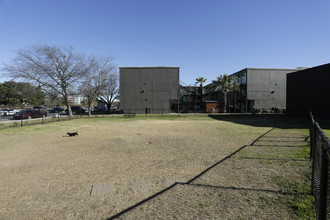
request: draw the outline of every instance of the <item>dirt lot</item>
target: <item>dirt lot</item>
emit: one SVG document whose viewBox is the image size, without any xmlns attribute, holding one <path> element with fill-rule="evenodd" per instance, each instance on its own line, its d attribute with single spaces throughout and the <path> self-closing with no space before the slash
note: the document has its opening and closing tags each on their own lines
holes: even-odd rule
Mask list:
<svg viewBox="0 0 330 220">
<path fill-rule="evenodd" d="M 249 145 L 266 132 L 270 130 L 272 126 L 258 127 L 216 120 L 189 120 L 179 121 L 157 120 L 115 121 L 99 119 L 82 119 L 73 121 L 1 130 L 0 137 L 0 189 L 0 219 L 106 219 L 113 216 L 172 185 L 171 189 L 123 213 L 118 217 L 125 218 L 213 218 L 257 217 L 266 218 L 275 214 L 281 218 L 291 218 L 292 214 L 286 209 L 270 209 L 265 212 L 257 201 L 261 194 L 273 196 L 272 191 L 279 190 L 269 182 L 269 178 L 283 171 L 276 166 L 272 173 L 262 172 L 265 167 L 258 162 L 245 158 L 260 156 L 260 152 L 250 151 L 244 154 L 247 147 L 243 149 L 234 158 L 218 165 L 205 174 L 186 184 L 171 185 L 176 182 L 186 183 L 206 169 L 245 145 Z M 67 137 L 65 132 L 79 132 L 77 137 Z M 303 137 L 303 132 L 293 132 L 290 137 Z M 260 191 L 244 190 L 248 189 L 260 189 Z M 287 131 L 280 134 L 287 135 Z"/>
</svg>

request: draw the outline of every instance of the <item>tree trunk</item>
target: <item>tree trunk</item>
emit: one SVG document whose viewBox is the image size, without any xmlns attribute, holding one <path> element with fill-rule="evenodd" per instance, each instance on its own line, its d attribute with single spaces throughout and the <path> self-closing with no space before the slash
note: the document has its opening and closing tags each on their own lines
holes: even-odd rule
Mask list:
<svg viewBox="0 0 330 220">
<path fill-rule="evenodd" d="M 64 96 L 64 100 L 66 104 L 68 112 L 68 116 L 71 117 L 73 116 L 70 103 L 68 97 L 67 93 L 65 93 Z"/>
<path fill-rule="evenodd" d="M 200 110 L 202 110 L 202 109 L 203 105 L 202 107 L 203 102 L 202 104 L 203 98 L 203 87 L 201 84 L 200 89 L 201 87 L 200 98 Z"/>
<path fill-rule="evenodd" d="M 90 103 L 88 103 L 88 115 L 91 116 L 92 116 L 91 109 L 92 107 L 93 109 L 93 105 Z"/>
<path fill-rule="evenodd" d="M 70 104 L 68 103 L 67 102 L 68 116 L 71 117 L 73 116 Z"/>
<path fill-rule="evenodd" d="M 225 113 L 227 113 L 227 108 L 226 110 L 227 104 L 227 93 L 223 93 L 223 98 L 224 102 L 223 111 Z"/>
<path fill-rule="evenodd" d="M 106 104 L 108 113 L 110 114 L 110 112 L 111 104 L 107 103 Z"/>
</svg>

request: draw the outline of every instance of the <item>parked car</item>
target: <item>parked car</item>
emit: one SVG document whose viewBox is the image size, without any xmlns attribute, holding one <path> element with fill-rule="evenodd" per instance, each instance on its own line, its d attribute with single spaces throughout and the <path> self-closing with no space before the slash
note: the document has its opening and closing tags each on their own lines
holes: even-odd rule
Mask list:
<svg viewBox="0 0 330 220">
<path fill-rule="evenodd" d="M 11 115 L 11 116 L 15 114 L 16 112 L 20 112 L 18 110 L 14 109 L 7 109 L 7 115 Z"/>
<path fill-rule="evenodd" d="M 42 106 L 35 106 L 32 108 L 40 111 L 43 112 L 47 111 L 46 107 Z"/>
<path fill-rule="evenodd" d="M 48 111 L 47 111 L 46 107 L 42 106 L 34 106 L 33 109 L 35 110 L 39 110 L 41 112 L 47 117 L 47 115 Z"/>
<path fill-rule="evenodd" d="M 15 109 L 0 109 L 0 116 L 6 116 L 13 115 L 17 112 L 19 111 Z"/>
<path fill-rule="evenodd" d="M 98 107 L 94 107 L 93 111 L 96 112 L 107 112 L 108 111 L 107 107 L 101 107 L 103 108 Z"/>
<path fill-rule="evenodd" d="M 84 109 L 80 106 L 71 106 L 72 115 L 73 114 L 84 114 L 85 113 L 85 109 Z M 68 108 L 66 111 L 67 115 L 68 113 Z"/>
<path fill-rule="evenodd" d="M 51 109 L 50 108 L 49 113 L 60 113 L 64 111 L 64 109 L 59 107 L 55 107 Z"/>
<path fill-rule="evenodd" d="M 8 112 L 8 110 L 6 109 L 0 109 L 0 116 L 3 117 L 1 116 L 6 116 Z"/>
<path fill-rule="evenodd" d="M 26 109 L 19 112 L 16 112 L 14 116 L 12 117 L 15 119 L 24 119 L 39 118 L 43 117 L 45 114 L 42 112 L 38 110 L 32 109 Z"/>
</svg>

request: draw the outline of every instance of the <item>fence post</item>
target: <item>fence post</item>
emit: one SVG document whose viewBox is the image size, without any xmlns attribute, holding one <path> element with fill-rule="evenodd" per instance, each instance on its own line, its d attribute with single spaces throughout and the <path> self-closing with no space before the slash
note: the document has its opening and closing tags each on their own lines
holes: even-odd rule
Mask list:
<svg viewBox="0 0 330 220">
<path fill-rule="evenodd" d="M 313 117 L 312 113 L 310 111 L 310 161 L 312 161 L 312 167 L 311 190 L 311 195 L 316 196 L 314 195 L 314 191 L 315 169 L 315 163 L 318 161 L 314 158 L 315 156 L 316 140 L 316 124 Z"/>
<path fill-rule="evenodd" d="M 326 145 L 326 143 L 327 139 L 324 137 L 322 137 L 322 147 L 321 151 L 322 151 L 321 165 L 320 188 L 320 197 L 318 215 L 319 219 L 324 220 L 322 219 L 326 220 L 327 218 L 327 209 L 328 185 L 328 174 L 329 162 L 327 156 L 327 147 L 330 147 Z"/>
<path fill-rule="evenodd" d="M 325 135 L 318 123 L 314 118 L 310 111 L 310 139 L 311 151 L 310 158 L 312 162 L 312 186 L 311 190 L 313 195 L 315 199 L 316 210 L 316 216 L 318 220 L 324 220 L 328 219 L 329 215 L 328 210 L 329 190 L 328 188 L 329 180 L 330 150 L 330 144 L 329 140 Z"/>
<path fill-rule="evenodd" d="M 23 125 L 23 119 L 21 119 L 21 128 Z"/>
<path fill-rule="evenodd" d="M 315 198 L 314 190 L 315 186 L 314 184 L 316 180 L 315 171 L 317 164 L 321 158 L 317 158 L 317 153 L 319 150 L 318 146 L 317 139 L 320 134 L 319 130 L 318 129 L 317 124 L 312 117 L 313 126 L 312 127 L 312 135 L 311 140 L 314 140 L 312 141 L 311 142 L 311 148 L 312 154 L 311 152 L 312 162 L 312 175 L 311 182 L 312 180 L 311 187 L 311 193 Z M 322 149 L 321 150 L 322 152 Z"/>
<path fill-rule="evenodd" d="M 315 140 L 315 122 L 312 114 L 310 111 L 310 121 L 309 125 L 310 133 L 310 162 L 313 158 L 313 153 L 315 145 L 314 146 Z"/>
</svg>

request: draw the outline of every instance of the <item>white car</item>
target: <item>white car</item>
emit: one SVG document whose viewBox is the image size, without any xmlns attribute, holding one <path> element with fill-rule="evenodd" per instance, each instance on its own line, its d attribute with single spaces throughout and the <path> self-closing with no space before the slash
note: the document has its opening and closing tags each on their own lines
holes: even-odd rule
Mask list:
<svg viewBox="0 0 330 220">
<path fill-rule="evenodd" d="M 11 116 L 15 115 L 16 112 L 19 112 L 19 110 L 13 109 L 7 109 L 7 115 L 13 115 Z"/>
<path fill-rule="evenodd" d="M 7 109 L 0 109 L 0 114 L 1 118 L 2 116 L 6 116 L 8 112 Z"/>
</svg>

